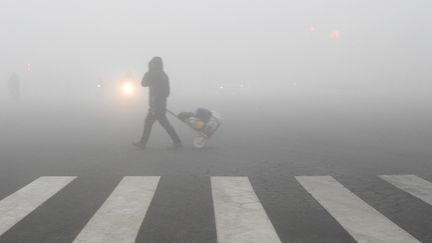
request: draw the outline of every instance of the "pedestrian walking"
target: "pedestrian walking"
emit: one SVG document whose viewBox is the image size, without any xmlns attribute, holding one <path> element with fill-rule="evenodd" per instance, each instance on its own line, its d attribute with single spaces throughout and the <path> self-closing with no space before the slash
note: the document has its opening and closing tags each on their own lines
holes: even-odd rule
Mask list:
<svg viewBox="0 0 432 243">
<path fill-rule="evenodd" d="M 136 146 L 142 149 L 145 149 L 151 133 L 152 127 L 155 121 L 158 121 L 168 134 L 172 140 L 173 144 L 167 148 L 170 149 L 177 149 L 182 147 L 182 143 L 178 135 L 166 116 L 167 99 L 170 94 L 170 88 L 169 79 L 163 68 L 163 60 L 159 57 L 153 57 L 148 65 L 148 72 L 145 73 L 141 83 L 143 87 L 148 87 L 149 91 L 149 109 L 145 121 L 144 130 L 140 141 L 132 143 Z"/>
<path fill-rule="evenodd" d="M 9 79 L 8 82 L 9 100 L 16 103 L 19 103 L 21 98 L 20 87 L 20 81 L 18 75 L 15 73 L 13 73 Z"/>
</svg>

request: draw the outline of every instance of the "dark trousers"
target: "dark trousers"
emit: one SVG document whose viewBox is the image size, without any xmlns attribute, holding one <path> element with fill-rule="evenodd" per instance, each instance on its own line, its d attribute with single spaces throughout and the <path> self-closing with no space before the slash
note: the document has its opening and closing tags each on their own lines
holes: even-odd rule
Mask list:
<svg viewBox="0 0 432 243">
<path fill-rule="evenodd" d="M 150 109 L 145 120 L 144 130 L 142 135 L 141 142 L 145 145 L 147 144 L 154 122 L 157 120 L 170 136 L 174 143 L 181 143 L 181 141 L 178 135 L 168 120 L 166 116 L 166 110 L 164 109 L 160 109 L 156 110 Z"/>
</svg>

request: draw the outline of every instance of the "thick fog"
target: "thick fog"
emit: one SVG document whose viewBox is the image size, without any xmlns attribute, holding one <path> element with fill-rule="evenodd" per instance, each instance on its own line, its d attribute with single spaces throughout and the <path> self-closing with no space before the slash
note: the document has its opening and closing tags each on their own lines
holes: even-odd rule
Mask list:
<svg viewBox="0 0 432 243">
<path fill-rule="evenodd" d="M 0 243 L 29 242 L 196 242 L 208 243 L 228 242 L 432 242 L 432 210 L 431 206 L 432 154 L 432 0 L 0 0 Z M 161 66 L 169 77 L 170 93 L 166 101 L 168 83 Z M 145 82 L 151 88 L 140 86 L 146 72 Z"/>
<path fill-rule="evenodd" d="M 313 150 L 316 143 L 333 141 L 336 147 L 340 145 L 367 148 L 372 143 L 390 149 L 422 149 L 426 153 L 431 144 L 431 101 L 429 94 L 432 87 L 432 54 L 431 1 L 384 0 L 380 1 L 334 0 L 269 1 L 247 0 L 126 1 L 107 1 L 1 0 L 0 5 L 0 82 L 0 99 L 2 110 L 2 140 L 14 151 L 27 141 L 58 145 L 60 141 L 88 144 L 112 143 L 116 146 L 130 146 L 130 142 L 139 138 L 147 108 L 147 88 L 140 87 L 141 78 L 147 70 L 148 61 L 154 56 L 161 56 L 172 86 L 168 106 L 173 112 L 194 111 L 198 106 L 220 111 L 225 122 L 220 136 L 215 138 L 214 146 L 245 147 L 258 136 L 265 142 L 275 140 L 281 150 L 297 144 L 303 152 Z M 185 140 L 193 138 L 193 131 L 169 117 Z M 150 141 L 154 144 L 170 142 L 165 135 L 157 136 L 161 129 L 157 128 Z M 19 79 L 18 98 L 11 91 L 10 80 L 14 72 Z M 124 83 L 130 81 L 133 87 L 123 87 Z"/>
<path fill-rule="evenodd" d="M 217 88 L 220 83 L 243 83 L 247 86 L 265 90 L 279 90 L 288 86 L 295 86 L 311 88 L 331 88 L 406 89 L 431 87 L 430 83 L 432 74 L 429 65 L 432 60 L 432 33 L 430 11 L 432 4 L 428 1 L 352 1 L 333 0 L 281 1 L 277 0 L 265 1 L 246 0 L 236 1 L 221 0 L 217 1 L 77 1 L 60 2 L 52 0 L 36 1 L 21 1 L 3 0 L 0 4 L 0 27 L 2 34 L 0 49 L 0 76 L 5 82 L 14 71 L 21 77 L 23 95 L 30 96 L 35 95 L 33 89 L 54 90 L 47 93 L 69 92 L 81 96 L 96 85 L 99 78 L 111 84 L 130 71 L 137 79 L 141 78 L 151 57 L 157 55 L 163 57 L 174 88 L 190 90 L 194 88 Z"/>
</svg>

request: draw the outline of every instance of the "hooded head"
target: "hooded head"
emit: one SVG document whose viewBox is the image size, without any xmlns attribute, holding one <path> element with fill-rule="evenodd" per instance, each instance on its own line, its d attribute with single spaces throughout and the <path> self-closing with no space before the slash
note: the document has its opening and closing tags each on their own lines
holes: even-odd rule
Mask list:
<svg viewBox="0 0 432 243">
<path fill-rule="evenodd" d="M 149 70 L 163 70 L 163 65 L 162 58 L 161 58 L 157 56 L 152 58 L 148 65 L 149 66 Z"/>
</svg>

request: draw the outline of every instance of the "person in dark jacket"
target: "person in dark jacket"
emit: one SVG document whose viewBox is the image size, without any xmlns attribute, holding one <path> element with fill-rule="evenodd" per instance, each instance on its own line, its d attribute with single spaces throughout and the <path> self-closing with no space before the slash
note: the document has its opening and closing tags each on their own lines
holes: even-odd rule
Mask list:
<svg viewBox="0 0 432 243">
<path fill-rule="evenodd" d="M 20 101 L 21 96 L 20 93 L 20 81 L 18 75 L 14 72 L 10 78 L 8 82 L 9 98 L 12 102 L 19 103 Z"/>
<path fill-rule="evenodd" d="M 157 120 L 170 136 L 173 142 L 169 149 L 176 149 L 182 147 L 182 143 L 178 135 L 166 117 L 166 113 L 167 99 L 170 93 L 169 79 L 163 68 L 163 63 L 161 57 L 155 57 L 150 60 L 148 67 L 150 69 L 145 74 L 141 83 L 143 87 L 149 87 L 149 110 L 145 121 L 144 130 L 140 141 L 132 144 L 142 149 L 145 149 L 147 143 L 150 135 L 153 124 Z"/>
</svg>

